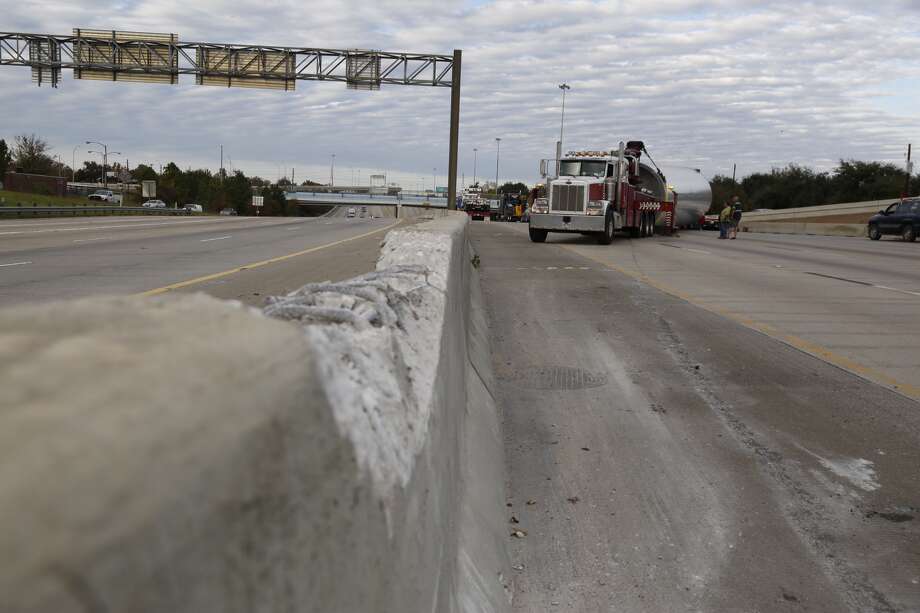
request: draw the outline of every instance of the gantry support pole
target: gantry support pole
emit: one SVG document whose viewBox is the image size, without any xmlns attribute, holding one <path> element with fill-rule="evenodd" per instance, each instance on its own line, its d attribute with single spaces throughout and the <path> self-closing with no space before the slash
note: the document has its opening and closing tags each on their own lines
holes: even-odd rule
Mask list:
<svg viewBox="0 0 920 613">
<path fill-rule="evenodd" d="M 453 50 L 451 97 L 449 152 L 448 201 L 447 205 L 449 210 L 456 210 L 457 186 L 458 149 L 459 131 L 460 105 L 461 71 L 461 50 Z"/>
</svg>

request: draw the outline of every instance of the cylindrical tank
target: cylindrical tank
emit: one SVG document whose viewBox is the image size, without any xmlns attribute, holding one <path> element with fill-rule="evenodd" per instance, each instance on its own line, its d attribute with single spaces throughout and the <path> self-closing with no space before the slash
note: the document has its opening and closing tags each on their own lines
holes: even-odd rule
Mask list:
<svg viewBox="0 0 920 613">
<path fill-rule="evenodd" d="M 686 167 L 672 166 L 662 166 L 661 169 L 666 178 L 668 191 L 672 191 L 677 195 L 676 222 L 676 227 L 696 226 L 711 205 L 712 195 L 710 183 L 701 173 L 698 169 Z"/>
</svg>

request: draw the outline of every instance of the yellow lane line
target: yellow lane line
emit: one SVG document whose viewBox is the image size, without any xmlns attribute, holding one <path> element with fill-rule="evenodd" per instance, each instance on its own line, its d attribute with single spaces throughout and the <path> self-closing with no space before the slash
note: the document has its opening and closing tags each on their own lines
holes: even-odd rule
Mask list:
<svg viewBox="0 0 920 613">
<path fill-rule="evenodd" d="M 579 255 L 593 260 L 613 270 L 708 311 L 732 320 L 747 328 L 751 329 L 875 383 L 882 385 L 912 399 L 920 401 L 920 387 L 900 381 L 879 371 L 836 353 L 830 349 L 797 336 L 785 333 L 767 324 L 760 323 L 730 310 L 704 302 L 676 289 L 652 279 L 643 273 L 629 270 L 578 251 L 572 246 L 559 244 L 559 246 Z"/>
<path fill-rule="evenodd" d="M 138 296 L 152 296 L 204 282 L 220 278 L 246 270 L 257 268 L 301 256 L 321 250 L 364 238 L 390 229 L 400 224 L 401 220 L 381 228 L 358 235 L 323 245 L 261 261 L 244 265 L 236 268 L 179 282 L 139 293 Z"/>
</svg>

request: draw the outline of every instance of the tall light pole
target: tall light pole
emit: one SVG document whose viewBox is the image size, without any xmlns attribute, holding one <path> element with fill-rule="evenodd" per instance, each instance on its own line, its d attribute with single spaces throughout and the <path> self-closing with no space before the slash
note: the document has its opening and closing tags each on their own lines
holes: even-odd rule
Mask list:
<svg viewBox="0 0 920 613">
<path fill-rule="evenodd" d="M 336 154 L 331 154 L 331 160 L 330 181 L 330 187 L 334 187 L 334 166 Z"/>
<path fill-rule="evenodd" d="M 562 149 L 564 126 L 565 95 L 566 91 L 572 89 L 565 83 L 563 83 L 558 86 L 562 91 L 562 110 L 560 130 L 560 149 Z"/>
<path fill-rule="evenodd" d="M 473 185 L 476 185 L 476 176 L 477 160 L 478 148 L 474 148 L 474 164 L 473 181 Z"/>
<path fill-rule="evenodd" d="M 500 146 L 501 138 L 495 138 L 497 146 L 496 155 L 496 173 L 495 182 L 496 198 L 498 198 L 498 188 L 499 168 Z"/>
<path fill-rule="evenodd" d="M 85 144 L 95 144 L 99 145 L 103 147 L 103 188 L 107 188 L 107 173 L 106 166 L 107 168 L 108 149 L 106 144 L 96 141 L 86 141 Z"/>
<path fill-rule="evenodd" d="M 107 189 L 107 159 L 109 155 L 122 155 L 122 152 L 104 150 L 103 152 L 90 150 L 89 149 L 88 153 L 93 154 L 98 154 L 103 156 L 103 187 Z"/>
<path fill-rule="evenodd" d="M 433 181 L 432 194 L 436 193 L 436 178 L 437 168 L 433 168 Z"/>
<path fill-rule="evenodd" d="M 72 178 L 71 182 L 74 183 L 75 181 L 75 154 L 76 150 L 81 146 L 77 145 L 73 148 L 72 155 Z"/>
</svg>

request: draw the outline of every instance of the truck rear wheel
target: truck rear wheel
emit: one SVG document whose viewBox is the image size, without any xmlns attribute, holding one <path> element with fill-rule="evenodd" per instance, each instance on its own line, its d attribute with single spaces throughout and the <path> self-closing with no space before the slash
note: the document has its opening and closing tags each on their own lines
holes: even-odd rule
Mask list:
<svg viewBox="0 0 920 613">
<path fill-rule="evenodd" d="M 549 231 L 539 229 L 529 228 L 529 236 L 532 242 L 539 243 L 544 243 L 546 240 Z"/>
</svg>

